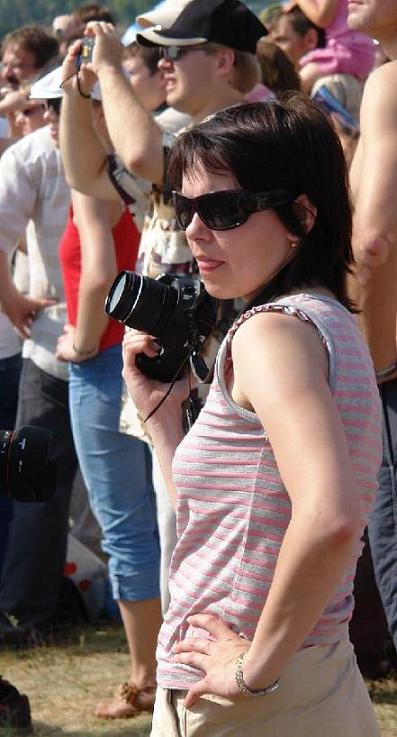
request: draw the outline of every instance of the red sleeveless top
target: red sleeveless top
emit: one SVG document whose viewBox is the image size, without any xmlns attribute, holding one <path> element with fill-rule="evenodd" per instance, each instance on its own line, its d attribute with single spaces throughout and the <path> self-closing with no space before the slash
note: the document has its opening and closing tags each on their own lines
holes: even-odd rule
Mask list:
<svg viewBox="0 0 397 737">
<path fill-rule="evenodd" d="M 69 323 L 75 326 L 77 320 L 79 287 L 81 275 L 81 249 L 79 232 L 73 221 L 73 210 L 70 208 L 66 227 L 60 243 L 59 253 L 63 277 L 68 319 Z M 112 231 L 118 271 L 134 269 L 139 245 L 140 234 L 136 227 L 131 213 L 126 208 Z M 125 326 L 109 318 L 108 325 L 102 336 L 99 347 L 100 351 L 122 342 Z"/>
</svg>

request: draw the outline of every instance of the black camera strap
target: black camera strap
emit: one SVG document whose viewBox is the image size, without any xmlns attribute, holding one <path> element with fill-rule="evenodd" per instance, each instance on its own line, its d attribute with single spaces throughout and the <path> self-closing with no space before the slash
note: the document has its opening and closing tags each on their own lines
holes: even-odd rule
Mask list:
<svg viewBox="0 0 397 737">
<path fill-rule="evenodd" d="M 144 418 L 143 423 L 146 423 L 162 405 L 172 390 L 176 382 L 180 377 L 183 371 L 187 365 L 196 347 L 197 334 L 192 339 L 189 351 L 175 373 L 166 392 L 162 398 L 148 415 Z M 188 399 L 181 404 L 184 412 L 183 425 L 184 429 L 187 422 L 188 429 L 190 429 L 189 423 L 193 416 L 193 401 L 191 398 L 190 373 L 189 371 L 189 382 L 190 390 Z M 187 412 L 186 419 L 185 418 L 185 411 Z M 188 403 L 190 399 L 192 404 Z M 194 420 L 192 422 L 193 425 Z"/>
</svg>

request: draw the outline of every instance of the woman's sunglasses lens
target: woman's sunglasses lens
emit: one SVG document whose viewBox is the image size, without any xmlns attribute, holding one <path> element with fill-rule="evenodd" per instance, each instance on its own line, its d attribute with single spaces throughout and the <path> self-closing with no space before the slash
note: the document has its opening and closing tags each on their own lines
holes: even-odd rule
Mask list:
<svg viewBox="0 0 397 737">
<path fill-rule="evenodd" d="M 194 199 L 187 198 L 175 192 L 173 195 L 174 206 L 178 223 L 180 227 L 184 230 L 188 227 L 192 220 L 195 212 L 197 212 L 200 218 L 208 228 L 215 230 L 226 230 L 234 228 L 244 223 L 248 218 L 251 211 L 245 197 L 243 192 L 227 191 L 206 194 Z"/>
<path fill-rule="evenodd" d="M 192 201 L 184 197 L 178 193 L 173 193 L 173 202 L 177 220 L 180 227 L 185 231 L 188 226 L 193 218 L 194 210 L 194 205 Z"/>
<path fill-rule="evenodd" d="M 200 201 L 199 206 L 199 214 L 208 227 L 214 230 L 223 230 L 232 229 L 247 219 L 246 209 L 240 195 L 233 192 L 222 192 L 218 193 L 212 193 L 203 197 Z"/>
</svg>

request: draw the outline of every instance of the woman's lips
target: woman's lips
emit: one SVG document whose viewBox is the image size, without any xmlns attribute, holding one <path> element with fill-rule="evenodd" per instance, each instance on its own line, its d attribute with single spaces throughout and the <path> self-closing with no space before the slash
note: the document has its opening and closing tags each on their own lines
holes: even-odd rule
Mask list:
<svg viewBox="0 0 397 737">
<path fill-rule="evenodd" d="M 201 273 L 206 272 L 212 271 L 216 269 L 224 263 L 223 261 L 219 261 L 210 259 L 196 258 L 199 269 Z"/>
</svg>

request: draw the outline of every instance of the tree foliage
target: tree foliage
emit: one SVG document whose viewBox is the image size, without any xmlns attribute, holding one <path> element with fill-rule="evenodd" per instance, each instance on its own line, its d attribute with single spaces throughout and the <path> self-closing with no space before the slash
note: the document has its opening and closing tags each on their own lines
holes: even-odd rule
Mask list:
<svg viewBox="0 0 397 737">
<path fill-rule="evenodd" d="M 10 31 L 24 25 L 40 23 L 51 26 L 52 20 L 55 16 L 67 13 L 82 5 L 87 4 L 92 0 L 0 0 L 0 38 Z M 125 28 L 134 22 L 136 15 L 146 10 L 154 4 L 151 0 L 112 0 L 108 2 L 101 0 L 114 13 L 121 27 Z"/>
</svg>

